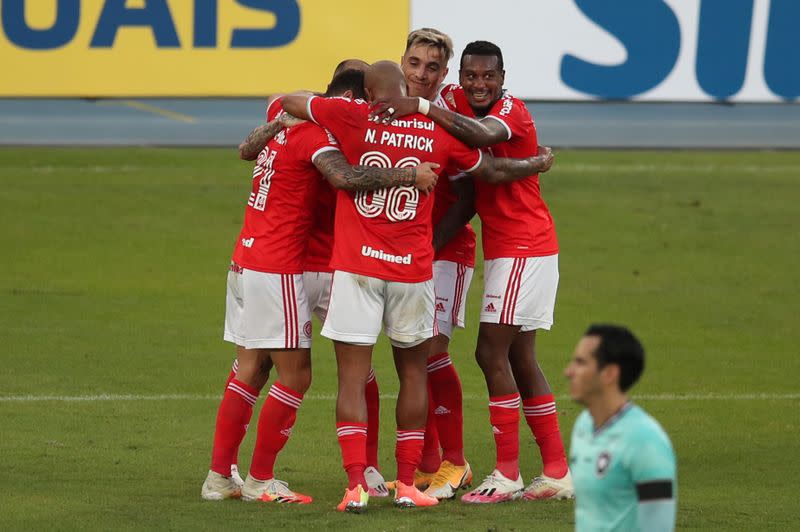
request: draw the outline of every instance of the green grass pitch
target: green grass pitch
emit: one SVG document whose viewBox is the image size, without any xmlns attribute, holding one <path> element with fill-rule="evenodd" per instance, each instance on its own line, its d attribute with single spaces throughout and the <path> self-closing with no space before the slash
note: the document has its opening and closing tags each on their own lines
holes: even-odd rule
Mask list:
<svg viewBox="0 0 800 532">
<path fill-rule="evenodd" d="M 208 467 L 215 413 L 234 350 L 221 340 L 226 271 L 248 192 L 251 168 L 230 149 L 9 149 L 0 149 L 0 510 L 1 530 L 176 529 L 180 530 L 345 528 L 379 530 L 569 530 L 573 527 L 572 502 L 513 503 L 492 507 L 469 507 L 453 500 L 429 510 L 398 511 L 386 500 L 373 500 L 366 516 L 341 515 L 334 511 L 345 483 L 334 427 L 335 376 L 331 343 L 314 338 L 314 383 L 302 407 L 293 436 L 277 463 L 277 474 L 316 499 L 307 507 L 200 501 L 200 487 Z M 636 400 L 659 419 L 672 438 L 679 461 L 679 527 L 710 530 L 796 529 L 800 390 L 798 292 L 800 152 L 641 152 L 561 151 L 553 170 L 542 178 L 544 194 L 555 216 L 561 247 L 561 277 L 554 330 L 540 335 L 537 353 L 559 400 L 561 426 L 566 441 L 579 408 L 568 400 L 562 371 L 578 338 L 591 321 L 627 323 L 644 341 L 649 357 L 644 379 L 635 389 Z M 482 377 L 473 359 L 481 281 L 479 266 L 470 293 L 467 330 L 457 332 L 451 351 L 465 387 L 465 451 L 479 480 L 492 468 L 494 453 Z M 394 400 L 397 384 L 386 343 L 381 341 L 373 359 L 383 393 L 381 459 L 387 477 L 393 475 Z M 522 467 L 526 479 L 539 472 L 538 450 L 522 422 Z M 240 453 L 245 471 L 254 439 L 251 430 Z"/>
</svg>

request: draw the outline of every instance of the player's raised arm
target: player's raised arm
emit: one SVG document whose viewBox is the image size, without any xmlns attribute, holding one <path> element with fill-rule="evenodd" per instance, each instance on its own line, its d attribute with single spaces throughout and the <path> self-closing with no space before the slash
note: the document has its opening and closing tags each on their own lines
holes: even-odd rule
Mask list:
<svg viewBox="0 0 800 532">
<path fill-rule="evenodd" d="M 440 165 L 426 162 L 414 167 L 398 168 L 384 168 L 372 166 L 351 166 L 339 150 L 329 150 L 318 154 L 312 162 L 331 184 L 335 188 L 347 190 L 362 191 L 374 190 L 396 186 L 414 186 L 424 193 L 428 194 L 433 190 L 438 177 L 434 170 Z"/>
<path fill-rule="evenodd" d="M 239 155 L 241 159 L 250 161 L 255 160 L 266 145 L 282 128 L 290 128 L 303 122 L 303 121 L 285 112 L 279 112 L 279 107 L 273 108 L 273 104 L 283 95 L 279 94 L 268 97 L 267 103 L 267 117 L 268 123 L 254 129 L 250 133 L 239 145 Z"/>
<path fill-rule="evenodd" d="M 305 120 L 313 120 L 308 107 L 308 101 L 315 95 L 304 91 L 302 92 L 297 92 L 283 96 L 280 100 L 281 105 L 285 111 L 298 118 Z"/>
<path fill-rule="evenodd" d="M 255 160 L 266 145 L 279 131 L 285 127 L 283 120 L 279 117 L 264 125 L 256 127 L 250 133 L 239 145 L 239 153 L 240 159 L 250 161 Z"/>
<path fill-rule="evenodd" d="M 392 119 L 419 112 L 426 115 L 452 135 L 470 147 L 485 147 L 509 140 L 509 131 L 502 123 L 489 117 L 478 120 L 473 119 L 450 110 L 433 105 L 423 98 L 401 97 L 394 98 L 377 102 L 372 111 L 372 116 L 385 123 L 389 123 Z"/>
<path fill-rule="evenodd" d="M 484 181 L 494 184 L 508 183 L 522 179 L 529 176 L 549 170 L 554 161 L 554 156 L 550 147 L 540 146 L 538 155 L 522 159 L 500 158 L 495 158 L 487 154 L 483 156 L 479 165 L 468 173 Z"/>
</svg>

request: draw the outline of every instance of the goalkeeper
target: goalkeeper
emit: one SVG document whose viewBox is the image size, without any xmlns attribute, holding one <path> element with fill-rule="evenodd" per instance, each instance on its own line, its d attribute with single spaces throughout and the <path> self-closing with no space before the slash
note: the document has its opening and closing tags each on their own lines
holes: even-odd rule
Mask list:
<svg viewBox="0 0 800 532">
<path fill-rule="evenodd" d="M 573 429 L 570 450 L 570 465 L 575 491 L 575 521 L 577 531 L 642 531 L 653 532 L 674 530 L 676 517 L 676 458 L 669 439 L 662 427 L 640 407 L 630 401 L 628 391 L 644 370 L 644 349 L 628 328 L 610 325 L 592 325 L 579 342 L 565 373 L 569 381 L 571 398 L 587 407 L 577 419 Z"/>
</svg>

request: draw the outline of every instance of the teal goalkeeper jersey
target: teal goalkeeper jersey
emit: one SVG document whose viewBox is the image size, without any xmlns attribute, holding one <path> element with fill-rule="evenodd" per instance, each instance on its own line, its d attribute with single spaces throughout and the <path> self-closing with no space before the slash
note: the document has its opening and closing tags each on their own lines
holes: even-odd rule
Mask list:
<svg viewBox="0 0 800 532">
<path fill-rule="evenodd" d="M 639 512 L 640 499 L 646 503 L 651 502 L 657 508 L 655 520 L 659 522 L 648 521 L 647 526 L 652 529 L 673 529 L 675 524 L 676 478 L 676 458 L 669 439 L 662 427 L 640 407 L 629 403 L 596 432 L 592 418 L 588 410 L 583 411 L 576 421 L 572 434 L 570 452 L 570 466 L 575 488 L 575 515 L 577 531 L 641 530 Z M 666 481 L 671 481 L 670 497 L 666 497 L 667 485 Z M 654 514 L 649 513 L 647 518 L 652 519 Z"/>
</svg>

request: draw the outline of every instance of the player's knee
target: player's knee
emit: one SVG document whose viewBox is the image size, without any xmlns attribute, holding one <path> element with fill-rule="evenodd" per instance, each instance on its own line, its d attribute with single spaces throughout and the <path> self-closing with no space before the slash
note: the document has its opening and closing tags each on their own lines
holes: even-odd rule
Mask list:
<svg viewBox="0 0 800 532">
<path fill-rule="evenodd" d="M 507 373 L 509 369 L 509 364 L 507 358 L 501 354 L 488 349 L 482 349 L 479 347 L 475 353 L 476 360 L 479 366 L 485 375 L 494 374 L 500 374 Z"/>
<path fill-rule="evenodd" d="M 478 345 L 475 352 L 475 359 L 481 369 L 485 371 L 491 367 L 492 361 L 491 352 L 488 350 Z"/>
</svg>

